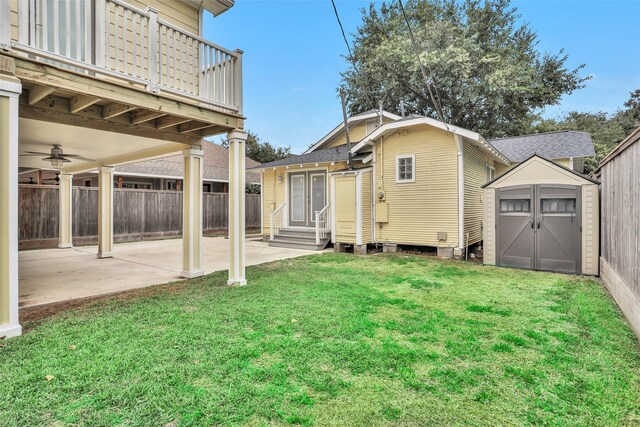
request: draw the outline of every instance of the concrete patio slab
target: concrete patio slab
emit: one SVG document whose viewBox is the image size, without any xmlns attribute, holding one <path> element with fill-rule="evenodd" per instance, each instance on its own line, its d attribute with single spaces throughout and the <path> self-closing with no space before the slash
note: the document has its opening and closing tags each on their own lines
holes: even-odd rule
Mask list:
<svg viewBox="0 0 640 427">
<path fill-rule="evenodd" d="M 114 258 L 97 259 L 97 246 L 78 247 L 67 249 L 50 249 L 23 251 L 19 253 L 19 307 L 27 307 L 79 298 L 94 296 L 133 289 L 180 280 L 179 276 L 182 266 L 182 239 L 174 239 L 116 244 Z M 317 252 L 303 250 L 271 247 L 262 241 L 246 240 L 246 266 L 312 254 Z M 228 240 L 223 237 L 204 237 L 203 242 L 203 261 L 206 273 L 228 269 Z"/>
</svg>

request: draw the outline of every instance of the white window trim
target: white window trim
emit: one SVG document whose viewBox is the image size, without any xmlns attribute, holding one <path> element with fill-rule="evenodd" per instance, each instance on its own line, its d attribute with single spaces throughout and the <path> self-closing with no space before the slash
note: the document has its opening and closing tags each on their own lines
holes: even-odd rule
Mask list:
<svg viewBox="0 0 640 427">
<path fill-rule="evenodd" d="M 402 155 L 396 155 L 395 164 L 396 174 L 395 172 L 396 179 L 396 183 L 414 183 L 416 176 L 416 171 L 415 154 L 404 154 Z M 410 158 L 412 159 L 412 179 L 400 179 L 399 159 Z"/>
<path fill-rule="evenodd" d="M 488 178 L 487 182 L 492 181 L 496 176 L 496 172 L 495 167 L 492 166 L 488 164 L 486 164 L 487 172 L 490 171 L 491 171 L 490 176 L 486 178 Z"/>
</svg>

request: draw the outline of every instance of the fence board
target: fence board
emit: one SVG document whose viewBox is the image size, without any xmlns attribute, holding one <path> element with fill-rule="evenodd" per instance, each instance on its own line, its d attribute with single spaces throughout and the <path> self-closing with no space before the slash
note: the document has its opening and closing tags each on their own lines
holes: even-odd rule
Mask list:
<svg viewBox="0 0 640 427">
<path fill-rule="evenodd" d="M 173 233 L 180 234 L 182 229 L 182 192 L 157 190 L 125 189 L 114 189 L 114 234 L 118 236 L 139 236 L 163 233 Z M 19 238 L 21 242 L 35 240 L 54 239 L 58 237 L 58 186 L 45 186 L 20 185 L 19 192 L 20 215 L 19 222 Z M 74 187 L 73 192 L 73 237 L 97 237 L 98 199 L 98 192 L 96 188 Z M 228 228 L 228 193 L 203 193 L 203 231 L 221 230 Z M 260 227 L 260 195 L 248 194 L 246 198 L 246 228 Z"/>
</svg>

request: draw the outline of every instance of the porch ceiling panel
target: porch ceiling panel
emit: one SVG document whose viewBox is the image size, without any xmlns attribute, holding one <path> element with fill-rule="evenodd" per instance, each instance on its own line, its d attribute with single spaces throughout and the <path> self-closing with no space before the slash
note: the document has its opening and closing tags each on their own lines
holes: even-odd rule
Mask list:
<svg viewBox="0 0 640 427">
<path fill-rule="evenodd" d="M 117 133 L 81 127 L 24 118 L 19 118 L 19 152 L 23 155 L 26 151 L 49 152 L 53 144 L 60 144 L 64 153 L 76 154 L 96 161 L 85 161 L 77 159 L 71 159 L 71 163 L 66 164 L 63 170 L 77 172 L 93 169 L 101 164 L 115 166 L 145 159 L 154 158 L 175 154 L 189 145 L 161 140 Z M 41 159 L 46 156 L 25 157 L 21 156 L 19 162 L 19 168 L 51 168 L 48 162 Z"/>
</svg>

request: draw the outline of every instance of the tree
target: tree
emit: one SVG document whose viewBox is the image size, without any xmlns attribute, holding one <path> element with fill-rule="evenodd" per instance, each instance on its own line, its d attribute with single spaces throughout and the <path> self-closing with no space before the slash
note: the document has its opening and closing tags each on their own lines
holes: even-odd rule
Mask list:
<svg viewBox="0 0 640 427">
<path fill-rule="evenodd" d="M 267 141 L 261 141 L 260 137 L 254 132 L 248 131 L 246 146 L 246 157 L 247 157 L 260 163 L 266 163 L 291 156 L 291 147 L 274 147 Z M 221 141 L 221 145 L 225 148 L 229 148 L 229 143 L 226 138 Z"/>
<path fill-rule="evenodd" d="M 640 125 L 640 89 L 631 92 L 630 99 L 624 104 L 625 108 L 621 108 L 611 115 L 604 112 L 570 112 L 558 119 L 550 119 L 542 120 L 535 124 L 527 133 L 533 133 L 566 130 L 586 131 L 591 135 L 596 153 L 595 158 L 587 159 L 584 171 L 588 173 L 596 169 L 600 161 L 628 135 Z"/>
<path fill-rule="evenodd" d="M 510 6 L 510 0 L 466 0 L 462 2 L 454 0 L 408 0 L 404 7 L 418 46 L 420 60 L 427 71 L 429 81 L 435 85 L 435 96 L 441 106 L 445 121 L 480 133 L 487 138 L 519 134 L 536 120 L 543 107 L 559 103 L 561 97 L 583 87 L 587 78 L 579 76 L 583 65 L 573 69 L 566 68 L 567 56 L 562 50 L 556 54 L 542 53 L 537 49 L 537 35 L 525 24 L 519 24 L 517 9 Z M 379 9 L 373 4 L 362 10 L 362 23 L 358 28 L 353 44 L 353 61 L 342 75 L 342 84 L 347 92 L 351 114 L 377 107 L 377 101 L 382 101 L 386 109 L 399 113 L 401 100 L 409 113 L 416 113 L 440 119 L 426 87 L 407 26 L 397 2 L 383 3 Z"/>
</svg>

